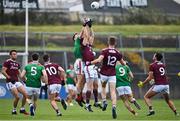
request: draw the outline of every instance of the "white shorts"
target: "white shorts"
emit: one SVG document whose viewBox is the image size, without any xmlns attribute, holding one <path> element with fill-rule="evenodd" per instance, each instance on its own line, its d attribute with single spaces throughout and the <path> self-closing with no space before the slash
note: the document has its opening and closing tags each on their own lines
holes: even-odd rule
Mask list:
<svg viewBox="0 0 180 121">
<path fill-rule="evenodd" d="M 59 93 L 61 89 L 61 84 L 51 84 L 53 85 L 49 85 L 48 88 L 50 94 Z"/>
<path fill-rule="evenodd" d="M 119 86 L 121 87 L 117 87 L 116 89 L 118 93 L 119 96 L 124 95 L 128 95 L 132 94 L 132 92 L 131 87 L 127 86 Z"/>
<path fill-rule="evenodd" d="M 26 85 L 26 90 L 28 95 L 30 96 L 35 95 L 39 95 L 40 93 L 40 88 L 28 87 Z"/>
<path fill-rule="evenodd" d="M 84 68 L 84 72 L 86 80 L 86 81 L 93 80 L 93 81 L 98 80 L 98 74 L 96 68 L 95 70 L 95 65 L 88 65 L 90 66 L 85 66 Z"/>
<path fill-rule="evenodd" d="M 100 74 L 101 82 L 108 82 L 111 83 L 109 82 L 116 83 L 116 76 L 107 76 Z"/>
<path fill-rule="evenodd" d="M 79 75 L 77 74 L 83 74 L 83 70 L 84 66 L 82 59 L 76 59 L 75 64 L 74 62 L 74 66 L 75 74 Z"/>
<path fill-rule="evenodd" d="M 169 89 L 169 85 L 155 85 L 152 87 L 152 91 L 160 93 L 165 93 L 169 94 L 170 93 Z"/>
<path fill-rule="evenodd" d="M 20 82 L 15 82 L 15 84 L 11 83 L 13 82 L 9 82 L 5 84 L 7 85 L 6 86 L 8 90 L 10 90 L 14 88 L 20 88 L 18 87 L 22 86 L 24 85 Z"/>
<path fill-rule="evenodd" d="M 76 86 L 72 85 L 74 84 L 68 84 L 67 87 L 68 90 L 78 91 L 77 90 Z"/>
</svg>

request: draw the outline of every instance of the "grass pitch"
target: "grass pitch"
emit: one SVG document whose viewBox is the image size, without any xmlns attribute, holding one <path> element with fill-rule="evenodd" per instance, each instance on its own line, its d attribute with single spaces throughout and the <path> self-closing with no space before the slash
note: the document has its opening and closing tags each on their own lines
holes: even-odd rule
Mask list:
<svg viewBox="0 0 180 121">
<path fill-rule="evenodd" d="M 48 121 L 57 120 L 80 120 L 84 121 L 89 120 L 87 121 L 93 120 L 104 121 L 109 120 L 113 120 L 111 114 L 111 102 L 108 103 L 108 107 L 106 111 L 102 111 L 98 108 L 92 107 L 94 112 L 88 112 L 83 108 L 74 103 L 74 106 L 69 107 L 66 111 L 62 109 L 62 107 L 60 103 L 58 103 L 58 104 L 63 115 L 62 117 L 57 117 L 55 112 L 52 108 L 48 100 L 39 100 L 38 102 L 38 106 L 36 111 L 36 115 L 34 117 L 28 116 L 21 114 L 19 114 L 19 108 L 17 108 L 18 115 L 11 115 L 12 105 L 12 99 L 0 99 L 0 120 L 4 120 L 2 121 L 9 120 L 17 121 L 22 120 L 22 121 L 29 120 L 50 120 Z M 132 115 L 124 106 L 121 100 L 118 100 L 117 107 L 117 114 L 118 116 L 116 120 L 163 120 L 161 121 L 168 120 L 180 120 L 180 117 L 176 117 L 166 104 L 164 100 L 154 100 L 153 103 L 154 108 L 156 112 L 156 115 L 149 117 L 146 116 L 146 115 L 148 111 L 146 106 L 143 100 L 138 100 L 138 101 L 142 107 L 142 109 L 140 110 L 136 110 L 136 109 L 133 105 L 133 108 L 137 111 L 139 115 L 137 116 Z M 180 110 L 180 101 L 178 100 L 174 100 L 174 102 L 177 108 L 177 110 Z M 28 112 L 29 108 L 27 105 L 26 109 Z M 20 107 L 20 102 L 18 107 Z M 93 103 L 93 101 L 90 102 Z"/>
<path fill-rule="evenodd" d="M 93 28 L 95 32 L 115 32 L 120 33 L 125 36 L 132 36 L 137 35 L 140 33 L 180 33 L 180 25 L 94 25 Z M 77 32 L 81 30 L 82 26 L 83 25 L 42 25 L 38 26 L 29 26 L 29 31 L 32 32 Z M 15 32 L 23 32 L 25 31 L 25 27 L 24 26 L 6 25 L 1 25 L 0 28 L 0 32 L 8 31 Z"/>
</svg>

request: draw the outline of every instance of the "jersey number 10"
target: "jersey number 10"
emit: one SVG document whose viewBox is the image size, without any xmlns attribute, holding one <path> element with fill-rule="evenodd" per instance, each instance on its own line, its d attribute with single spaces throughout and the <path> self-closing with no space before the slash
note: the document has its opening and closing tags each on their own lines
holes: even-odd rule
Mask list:
<svg viewBox="0 0 180 121">
<path fill-rule="evenodd" d="M 57 73 L 57 71 L 55 67 L 51 66 L 52 67 L 46 68 L 46 69 L 50 76 L 51 75 L 53 74 L 54 75 L 58 74 Z"/>
</svg>

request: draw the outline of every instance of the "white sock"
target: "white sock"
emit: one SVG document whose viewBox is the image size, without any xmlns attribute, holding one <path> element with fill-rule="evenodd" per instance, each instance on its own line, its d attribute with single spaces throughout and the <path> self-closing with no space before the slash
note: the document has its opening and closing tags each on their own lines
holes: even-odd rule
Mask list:
<svg viewBox="0 0 180 121">
<path fill-rule="evenodd" d="M 112 108 L 116 108 L 116 104 L 115 106 L 113 103 Z"/>
<path fill-rule="evenodd" d="M 25 108 L 23 107 L 21 107 L 20 110 L 25 110 Z"/>
<path fill-rule="evenodd" d="M 88 105 L 90 104 L 86 103 L 86 107 L 90 106 Z"/>
<path fill-rule="evenodd" d="M 13 108 L 13 112 L 17 111 L 16 110 L 16 108 Z"/>
<path fill-rule="evenodd" d="M 102 99 L 103 102 L 106 102 L 106 99 Z"/>
</svg>

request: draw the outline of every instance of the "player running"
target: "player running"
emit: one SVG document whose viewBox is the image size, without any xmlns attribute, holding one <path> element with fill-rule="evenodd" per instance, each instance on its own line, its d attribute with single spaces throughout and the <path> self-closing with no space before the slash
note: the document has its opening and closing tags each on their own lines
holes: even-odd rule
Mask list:
<svg viewBox="0 0 180 121">
<path fill-rule="evenodd" d="M 64 84 L 65 77 L 65 73 L 63 68 L 57 64 L 53 63 L 50 62 L 50 58 L 47 54 L 43 56 L 44 63 L 45 69 L 47 73 L 48 77 L 48 82 L 49 96 L 50 102 L 54 110 L 56 111 L 57 115 L 58 116 L 62 116 L 61 112 L 60 111 L 56 102 L 57 101 L 61 101 L 61 103 L 64 109 L 66 110 L 67 108 L 67 106 L 64 100 L 59 98 L 59 93 L 61 89 L 63 82 Z"/>
<path fill-rule="evenodd" d="M 72 99 L 74 99 L 76 95 L 77 91 L 77 89 L 75 85 L 76 85 L 75 75 L 73 67 L 74 66 L 70 64 L 69 67 L 70 68 L 66 70 L 66 81 L 68 92 L 67 101 L 69 106 L 73 106 Z"/>
<path fill-rule="evenodd" d="M 149 74 L 147 78 L 142 83 L 141 80 L 138 84 L 139 87 L 143 87 L 146 84 L 153 79 L 154 79 L 155 83 L 147 92 L 144 97 L 146 103 L 149 108 L 149 113 L 146 115 L 149 116 L 154 115 L 155 113 L 152 106 L 152 102 L 151 98 L 160 93 L 162 93 L 166 102 L 177 117 L 179 115 L 176 110 L 174 103 L 170 100 L 169 95 L 169 82 L 166 75 L 166 68 L 164 64 L 161 61 L 163 57 L 161 53 L 155 53 L 153 57 L 153 61 L 155 61 L 151 64 L 150 65 L 149 70 Z"/>
<path fill-rule="evenodd" d="M 129 102 L 133 103 L 136 107 L 138 109 L 140 109 L 140 107 L 138 103 L 136 101 L 134 97 L 133 99 L 133 96 L 131 88 L 131 83 L 134 77 L 133 74 L 130 69 L 126 61 L 126 65 L 118 64 L 117 64 L 115 68 L 116 70 L 116 87 L 117 91 L 125 106 L 131 113 L 137 116 L 138 115 L 135 111 L 130 105 Z"/>
<path fill-rule="evenodd" d="M 2 69 L 2 73 L 6 78 L 6 85 L 8 90 L 10 91 L 14 98 L 12 114 L 17 114 L 17 113 L 16 109 L 20 98 L 19 95 L 20 92 L 23 95 L 21 108 L 20 109 L 20 113 L 23 113 L 27 115 L 29 114 L 26 112 L 24 107 L 26 102 L 27 96 L 27 94 L 23 85 L 20 81 L 19 83 L 18 76 L 19 78 L 21 73 L 20 70 L 20 64 L 16 61 L 17 57 L 17 52 L 16 50 L 12 50 L 9 52 L 10 58 L 11 59 L 7 59 L 4 63 Z"/>
<path fill-rule="evenodd" d="M 28 99 L 31 100 L 30 107 L 30 115 L 33 116 L 35 115 L 35 111 L 37 107 L 37 100 L 39 96 L 41 84 L 41 78 L 43 78 L 43 81 L 46 85 L 47 83 L 47 76 L 46 72 L 44 68 L 39 62 L 39 55 L 38 53 L 34 53 L 33 55 L 32 53 L 31 59 L 32 57 L 32 62 L 31 62 L 27 65 L 25 67 L 21 74 L 21 78 L 25 78 L 26 79 L 25 84 L 26 82 L 26 90 L 28 94 Z"/>
<path fill-rule="evenodd" d="M 102 62 L 102 66 L 100 71 L 100 75 L 102 83 L 102 97 L 103 103 L 102 110 L 105 111 L 107 107 L 106 94 L 106 84 L 109 83 L 110 88 L 110 92 L 112 103 L 112 116 L 114 119 L 117 118 L 116 109 L 116 79 L 115 66 L 117 61 L 121 61 L 119 62 L 124 65 L 125 63 L 120 52 L 115 49 L 116 42 L 116 38 L 114 37 L 109 37 L 108 40 L 108 48 L 103 49 L 100 56 L 96 59 L 90 62 L 90 64 L 95 64 L 101 62 Z"/>
</svg>

